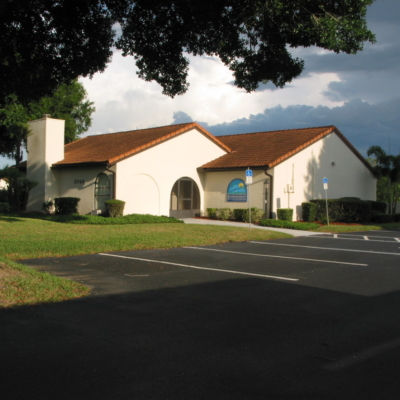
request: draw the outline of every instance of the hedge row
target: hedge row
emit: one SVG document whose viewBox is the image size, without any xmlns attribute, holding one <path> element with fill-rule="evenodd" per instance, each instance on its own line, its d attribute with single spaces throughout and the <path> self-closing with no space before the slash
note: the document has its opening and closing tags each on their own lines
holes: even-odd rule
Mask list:
<svg viewBox="0 0 400 400">
<path fill-rule="evenodd" d="M 263 226 L 272 227 L 283 228 L 299 230 L 313 230 L 319 228 L 320 225 L 315 223 L 309 223 L 295 222 L 282 220 L 266 219 L 268 220 L 264 220 L 260 221 L 260 225 Z"/>
<path fill-rule="evenodd" d="M 207 215 L 209 218 L 221 220 L 234 220 L 244 222 L 249 222 L 249 209 L 241 209 L 219 208 L 207 208 Z M 254 207 L 251 210 L 251 222 L 259 222 L 262 218 L 264 214 L 264 211 L 258 208 Z"/>
<path fill-rule="evenodd" d="M 293 209 L 289 208 L 279 208 L 281 209 L 277 209 L 277 212 L 278 220 L 287 221 L 291 222 L 293 219 Z"/>
<path fill-rule="evenodd" d="M 355 198 L 343 198 L 339 199 L 328 199 L 328 206 L 329 220 L 333 222 L 361 222 L 370 221 L 377 222 L 385 220 L 392 221 L 391 216 L 384 217 L 387 206 L 385 202 L 371 201 L 366 201 Z M 326 220 L 326 200 L 321 199 L 317 199 L 302 203 L 302 209 L 303 221 L 307 222 L 320 221 Z"/>
<path fill-rule="evenodd" d="M 377 213 L 373 213 L 371 217 L 371 221 L 377 223 L 385 223 L 400 222 L 400 213 L 394 214 L 386 214 L 378 212 Z"/>
<path fill-rule="evenodd" d="M 78 209 L 77 209 L 80 198 L 70 197 L 62 197 L 58 198 L 54 198 L 55 215 L 69 215 L 73 214 L 78 213 Z"/>
</svg>

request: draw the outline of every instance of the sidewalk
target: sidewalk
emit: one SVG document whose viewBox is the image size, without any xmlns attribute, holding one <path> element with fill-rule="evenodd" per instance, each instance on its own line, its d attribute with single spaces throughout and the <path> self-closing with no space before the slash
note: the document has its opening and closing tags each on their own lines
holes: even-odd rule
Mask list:
<svg viewBox="0 0 400 400">
<path fill-rule="evenodd" d="M 212 220 L 197 218 L 185 218 L 181 219 L 184 223 L 189 224 L 212 225 L 220 225 L 229 226 L 245 228 L 249 228 L 249 223 L 228 221 Z M 321 233 L 306 231 L 299 230 L 278 228 L 270 227 L 265 227 L 253 224 L 251 224 L 251 229 L 261 229 L 280 232 L 289 234 L 296 237 L 303 236 L 321 235 Z"/>
</svg>

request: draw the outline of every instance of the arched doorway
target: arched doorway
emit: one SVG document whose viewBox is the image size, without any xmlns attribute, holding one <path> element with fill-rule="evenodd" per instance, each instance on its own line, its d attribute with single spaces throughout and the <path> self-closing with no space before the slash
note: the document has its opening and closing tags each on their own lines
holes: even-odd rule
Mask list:
<svg viewBox="0 0 400 400">
<path fill-rule="evenodd" d="M 95 209 L 106 209 L 105 202 L 106 201 L 111 199 L 111 187 L 110 180 L 106 174 L 105 173 L 101 173 L 97 176 L 95 184 Z"/>
<path fill-rule="evenodd" d="M 185 177 L 178 180 L 174 184 L 171 192 L 170 209 L 170 216 L 177 218 L 187 218 L 194 217 L 200 214 L 200 193 L 197 184 L 190 178 Z"/>
</svg>

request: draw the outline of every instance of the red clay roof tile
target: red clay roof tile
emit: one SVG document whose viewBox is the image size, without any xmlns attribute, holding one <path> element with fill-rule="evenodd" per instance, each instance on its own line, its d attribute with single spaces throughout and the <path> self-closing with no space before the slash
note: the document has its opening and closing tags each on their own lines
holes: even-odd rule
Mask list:
<svg viewBox="0 0 400 400">
<path fill-rule="evenodd" d="M 371 167 L 360 154 L 341 133 L 335 126 L 327 126 L 321 127 L 285 130 L 223 136 L 217 137 L 223 142 L 233 150 L 233 151 L 203 165 L 202 168 L 215 170 L 222 169 L 255 167 L 266 168 L 272 168 L 293 155 L 334 131 L 340 137 L 359 159 L 369 168 Z"/>
<path fill-rule="evenodd" d="M 172 125 L 154 128 L 108 134 L 89 136 L 67 144 L 64 148 L 64 159 L 52 165 L 55 167 L 68 166 L 97 163 L 110 165 L 115 163 L 138 152 L 186 132 L 192 129 L 196 129 L 226 151 L 230 151 L 229 147 L 196 123 L 193 122 L 176 125 Z"/>
<path fill-rule="evenodd" d="M 270 168 L 278 164 L 332 132 L 336 133 L 339 137 L 368 168 L 371 168 L 366 161 L 336 127 L 332 126 L 286 130 L 222 136 L 215 137 L 195 122 L 182 124 L 108 134 L 90 136 L 65 145 L 65 158 L 53 165 L 54 167 L 71 166 L 85 164 L 113 164 L 137 153 L 188 131 L 192 129 L 196 129 L 206 136 L 216 144 L 228 153 L 201 166 L 206 170 L 230 169 L 235 168 Z"/>
</svg>

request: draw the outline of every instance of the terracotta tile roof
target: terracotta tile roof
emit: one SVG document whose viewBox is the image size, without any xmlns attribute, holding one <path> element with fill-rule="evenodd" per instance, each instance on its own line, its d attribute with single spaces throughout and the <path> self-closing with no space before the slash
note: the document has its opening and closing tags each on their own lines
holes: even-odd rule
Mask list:
<svg viewBox="0 0 400 400">
<path fill-rule="evenodd" d="M 70 166 L 84 164 L 113 164 L 137 153 L 188 131 L 192 129 L 196 129 L 226 151 L 230 151 L 229 147 L 196 123 L 193 122 L 176 125 L 172 125 L 154 128 L 108 134 L 96 135 L 86 137 L 65 145 L 64 150 L 64 159 L 52 165 L 55 167 Z"/>
<path fill-rule="evenodd" d="M 331 133 L 335 132 L 364 164 L 369 168 L 371 167 L 360 154 L 350 143 L 336 127 L 332 126 L 320 127 L 275 131 L 223 136 L 217 136 L 220 140 L 233 150 L 233 151 L 214 160 L 203 165 L 202 168 L 211 170 L 254 167 L 255 168 L 270 168 L 275 166 L 312 144 Z"/>
</svg>

